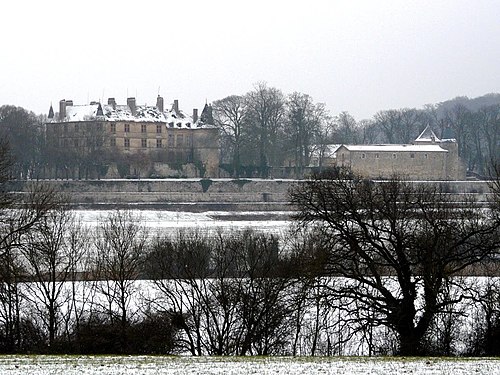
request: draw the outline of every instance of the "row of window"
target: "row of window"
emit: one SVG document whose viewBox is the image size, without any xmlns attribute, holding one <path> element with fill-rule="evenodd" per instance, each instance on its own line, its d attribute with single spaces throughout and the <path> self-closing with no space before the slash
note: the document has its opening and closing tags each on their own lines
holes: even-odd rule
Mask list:
<svg viewBox="0 0 500 375">
<path fill-rule="evenodd" d="M 177 135 L 177 147 L 190 146 L 192 145 L 192 139 L 187 137 L 186 138 L 186 144 L 184 144 L 184 135 Z M 173 135 L 169 135 L 167 144 L 169 148 L 175 147 L 174 137 Z M 130 148 L 130 138 L 123 138 L 123 146 L 126 148 Z M 163 139 L 156 139 L 156 148 L 163 148 Z M 141 147 L 146 148 L 148 147 L 147 143 L 147 139 L 142 138 L 141 141 Z M 111 137 L 110 142 L 110 146 L 115 147 L 117 146 L 116 139 Z"/>
<path fill-rule="evenodd" d="M 103 127 L 103 123 L 86 123 L 85 122 L 86 126 L 82 126 L 81 124 L 75 124 L 74 127 L 74 132 L 77 133 L 81 132 L 98 131 L 102 131 Z M 69 125 L 65 123 L 63 126 L 63 132 L 67 134 L 70 130 Z M 55 129 L 54 127 L 54 131 L 57 131 L 56 127 Z"/>
<path fill-rule="evenodd" d="M 103 130 L 103 123 L 84 123 L 86 126 L 82 124 L 74 124 L 74 132 L 76 133 L 80 132 L 89 131 L 90 126 L 99 131 Z M 110 132 L 114 135 L 117 131 L 117 124 L 111 121 L 110 126 Z M 159 134 L 163 133 L 164 124 L 155 124 L 156 128 L 156 133 Z M 130 124 L 126 123 L 123 126 L 123 133 L 130 133 L 131 129 Z M 148 124 L 141 124 L 141 133 L 148 133 Z M 63 124 L 63 132 L 67 133 L 70 131 L 69 124 Z M 169 123 L 168 126 L 173 129 L 174 123 Z"/>
<path fill-rule="evenodd" d="M 163 125 L 161 124 L 156 124 L 156 132 L 157 134 L 161 134 L 162 132 Z M 110 125 L 110 129 L 111 133 L 116 133 L 116 123 L 111 123 Z M 147 124 L 141 124 L 141 133 L 147 133 Z M 123 129 L 125 133 L 129 133 L 130 131 L 130 124 L 124 124 L 124 129 Z"/>
<path fill-rule="evenodd" d="M 410 158 L 413 159 L 415 158 L 415 153 L 410 153 Z M 361 159 L 365 159 L 366 158 L 366 154 L 364 153 L 361 154 Z M 393 159 L 397 159 L 397 154 L 395 153 L 393 153 L 392 156 Z M 376 153 L 375 156 L 376 159 L 379 159 L 379 153 Z M 429 154 L 425 153 L 424 156 L 425 159 L 427 159 Z M 344 154 L 342 154 L 342 158 L 344 158 Z"/>
</svg>

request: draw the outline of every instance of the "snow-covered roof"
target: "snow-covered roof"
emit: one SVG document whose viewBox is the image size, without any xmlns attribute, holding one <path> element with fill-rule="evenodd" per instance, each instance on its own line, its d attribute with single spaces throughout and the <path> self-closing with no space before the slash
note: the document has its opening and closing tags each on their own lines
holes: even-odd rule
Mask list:
<svg viewBox="0 0 500 375">
<path fill-rule="evenodd" d="M 417 143 L 436 142 L 440 142 L 440 140 L 428 125 L 422 132 L 415 140 L 414 142 Z"/>
<path fill-rule="evenodd" d="M 411 144 L 376 144 L 372 145 L 343 145 L 346 149 L 350 151 L 373 152 L 449 152 L 436 144 L 417 144 L 419 145 Z"/>
<path fill-rule="evenodd" d="M 98 111 L 100 104 L 96 103 L 85 105 L 76 105 L 66 106 L 66 115 L 62 122 L 76 122 L 97 120 L 106 121 L 148 122 L 157 122 L 166 123 L 168 127 L 179 128 L 192 128 L 209 127 L 212 125 L 204 124 L 199 118 L 193 125 L 193 118 L 187 115 L 182 111 L 173 109 L 162 112 L 155 106 L 137 105 L 134 114 L 128 105 L 116 105 L 113 109 L 113 105 L 102 105 L 103 116 L 98 116 Z M 60 122 L 54 119 L 53 122 Z"/>
</svg>

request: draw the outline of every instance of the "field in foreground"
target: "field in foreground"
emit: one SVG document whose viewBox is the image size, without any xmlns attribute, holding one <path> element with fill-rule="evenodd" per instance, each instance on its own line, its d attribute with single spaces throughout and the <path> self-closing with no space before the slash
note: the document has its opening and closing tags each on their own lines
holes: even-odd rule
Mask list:
<svg viewBox="0 0 500 375">
<path fill-rule="evenodd" d="M 186 374 L 195 375 L 232 374 L 236 375 L 255 374 L 271 374 L 275 375 L 316 374 L 428 374 L 445 375 L 486 374 L 491 375 L 500 374 L 500 358 L 478 359 L 461 358 L 457 359 L 426 358 L 340 357 L 271 357 L 267 358 L 255 357 L 236 358 L 232 357 L 173 357 L 149 356 L 0 356 L 0 374 L 61 375 L 87 375 L 91 374 L 124 375 Z"/>
</svg>

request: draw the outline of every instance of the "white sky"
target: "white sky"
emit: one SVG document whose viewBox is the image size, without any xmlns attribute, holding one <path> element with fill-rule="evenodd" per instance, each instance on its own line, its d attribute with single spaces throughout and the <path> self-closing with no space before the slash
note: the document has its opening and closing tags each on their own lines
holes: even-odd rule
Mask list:
<svg viewBox="0 0 500 375">
<path fill-rule="evenodd" d="M 257 82 L 264 81 L 287 94 L 296 91 L 310 94 L 316 102 L 324 102 L 333 115 L 346 110 L 359 119 L 371 117 L 378 110 L 394 108 L 417 107 L 463 95 L 473 97 L 500 90 L 500 0 L 419 0 L 415 1 L 353 0 L 270 0 L 236 1 L 222 0 L 200 1 L 193 0 L 159 1 L 49 0 L 37 1 L 7 0 L 0 8 L 0 103 L 20 106 L 38 113 L 47 113 L 52 101 L 56 112 L 60 98 L 70 99 L 79 104 L 115 97 L 119 104 L 126 104 L 127 95 L 136 97 L 138 104 L 155 104 L 158 90 L 168 104 L 179 98 L 181 108 L 190 114 L 192 107 L 202 108 L 206 100 L 210 102 L 232 94 L 243 94 L 251 90 Z"/>
</svg>

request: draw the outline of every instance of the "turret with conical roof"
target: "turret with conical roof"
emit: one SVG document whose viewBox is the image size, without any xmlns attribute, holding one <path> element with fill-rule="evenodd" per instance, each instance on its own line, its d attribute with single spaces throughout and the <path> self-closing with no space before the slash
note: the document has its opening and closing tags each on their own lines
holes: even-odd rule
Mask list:
<svg viewBox="0 0 500 375">
<path fill-rule="evenodd" d="M 201 122 L 205 124 L 212 125 L 214 124 L 214 121 L 212 113 L 212 106 L 206 103 L 200 117 Z"/>
<path fill-rule="evenodd" d="M 49 109 L 48 118 L 52 120 L 54 117 L 54 113 L 52 104 L 51 104 Z"/>
<path fill-rule="evenodd" d="M 441 141 L 440 140 L 436 135 L 429 125 L 422 131 L 422 132 L 414 141 L 415 144 L 433 144 L 438 143 Z"/>
</svg>

